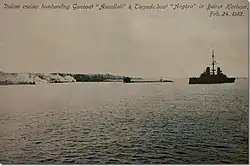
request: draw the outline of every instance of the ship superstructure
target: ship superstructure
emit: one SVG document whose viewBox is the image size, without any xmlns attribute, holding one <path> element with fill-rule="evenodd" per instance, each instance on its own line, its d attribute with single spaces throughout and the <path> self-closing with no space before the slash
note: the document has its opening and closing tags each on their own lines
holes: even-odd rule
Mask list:
<svg viewBox="0 0 250 166">
<path fill-rule="evenodd" d="M 201 77 L 193 77 L 189 78 L 189 84 L 208 84 L 225 83 L 233 83 L 235 82 L 235 78 L 230 78 L 223 74 L 221 69 L 219 68 L 221 67 L 217 67 L 217 70 L 215 70 L 215 62 L 216 64 L 215 57 L 215 53 L 213 48 L 212 53 L 212 68 L 210 71 L 210 67 L 206 67 L 206 70 L 199 76 Z"/>
</svg>

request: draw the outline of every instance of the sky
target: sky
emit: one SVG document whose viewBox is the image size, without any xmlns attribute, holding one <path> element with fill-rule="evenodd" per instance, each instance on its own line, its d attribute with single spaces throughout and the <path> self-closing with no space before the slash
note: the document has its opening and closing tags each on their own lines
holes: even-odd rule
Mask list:
<svg viewBox="0 0 250 166">
<path fill-rule="evenodd" d="M 209 17 L 209 11 L 204 9 L 159 11 L 155 10 L 119 10 L 105 11 L 39 10 L 34 11 L 8 10 L 4 9 L 4 3 L 10 4 L 14 3 L 25 4 L 75 4 L 73 3 L 84 4 L 101 3 L 110 4 L 115 3 L 138 4 L 174 4 L 178 3 L 183 4 L 201 3 L 205 5 L 212 4 L 234 4 L 247 5 L 247 0 L 207 0 L 205 4 L 203 0 L 182 0 L 178 1 L 174 0 L 165 1 L 161 0 L 93 0 L 67 0 L 21 0 L 17 1 L 11 0 L 1 0 L 0 3 L 0 70 L 8 72 L 46 72 L 95 73 L 110 73 L 116 75 L 124 75 L 129 76 L 154 78 L 161 77 L 167 78 L 174 77 L 180 77 L 199 76 L 204 70 L 207 65 L 211 64 L 211 56 L 212 48 L 214 48 L 216 59 L 223 72 L 229 76 L 248 76 L 248 11 L 246 11 L 244 16 L 233 17 L 225 16 Z"/>
</svg>

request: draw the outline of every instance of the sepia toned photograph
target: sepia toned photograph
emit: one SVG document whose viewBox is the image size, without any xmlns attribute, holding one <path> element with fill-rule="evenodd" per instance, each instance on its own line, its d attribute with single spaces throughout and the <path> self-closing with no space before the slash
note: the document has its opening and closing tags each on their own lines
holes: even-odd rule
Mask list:
<svg viewBox="0 0 250 166">
<path fill-rule="evenodd" d="M 173 164 L 249 164 L 249 82 L 248 78 L 249 66 L 249 3 L 245 0 L 168 0 L 40 0 L 0 0 L 0 148 L 0 164 L 33 164 L 37 165 L 60 164 Z"/>
</svg>

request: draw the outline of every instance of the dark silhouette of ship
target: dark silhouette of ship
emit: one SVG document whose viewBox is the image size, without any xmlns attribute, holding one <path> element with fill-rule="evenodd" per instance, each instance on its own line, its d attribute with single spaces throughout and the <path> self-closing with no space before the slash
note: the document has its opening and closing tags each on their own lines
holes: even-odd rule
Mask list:
<svg viewBox="0 0 250 166">
<path fill-rule="evenodd" d="M 212 72 L 210 72 L 210 67 L 206 67 L 206 70 L 199 76 L 201 77 L 193 77 L 189 78 L 189 84 L 211 84 L 228 83 L 233 83 L 235 82 L 235 78 L 230 78 L 223 74 L 220 68 L 221 67 L 217 67 L 217 72 L 215 75 L 215 62 L 217 62 L 213 59 L 215 58 L 214 52 L 214 48 L 212 51 Z"/>
<path fill-rule="evenodd" d="M 124 77 L 123 80 L 124 83 L 161 83 L 174 82 L 170 80 L 162 80 L 164 79 L 156 80 L 133 80 L 129 77 Z"/>
</svg>

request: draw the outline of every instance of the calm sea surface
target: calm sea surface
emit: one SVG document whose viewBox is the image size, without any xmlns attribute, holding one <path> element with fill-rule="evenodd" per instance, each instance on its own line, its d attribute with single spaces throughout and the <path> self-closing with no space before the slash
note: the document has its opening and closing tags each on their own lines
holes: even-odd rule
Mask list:
<svg viewBox="0 0 250 166">
<path fill-rule="evenodd" d="M 187 85 L 188 81 L 162 84 L 134 84 L 112 83 L 84 83 L 62 84 L 51 84 L 0 86 L 0 163 L 5 164 L 58 164 L 75 164 L 116 164 L 127 163 L 140 164 L 177 163 L 181 164 L 186 163 L 248 163 L 248 79 L 241 79 L 232 84 L 204 85 Z"/>
</svg>

